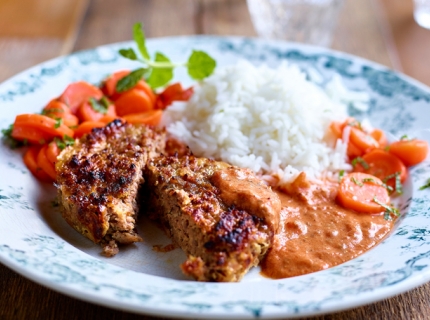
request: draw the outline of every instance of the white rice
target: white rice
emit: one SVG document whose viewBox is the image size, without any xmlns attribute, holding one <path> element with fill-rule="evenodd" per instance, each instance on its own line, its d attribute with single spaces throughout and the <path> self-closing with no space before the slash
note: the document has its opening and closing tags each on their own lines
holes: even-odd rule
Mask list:
<svg viewBox="0 0 430 320">
<path fill-rule="evenodd" d="M 168 108 L 163 117 L 163 122 L 170 133 L 187 144 L 195 155 L 221 160 L 237 166 L 249 168 L 262 175 L 273 175 L 280 184 L 292 181 L 303 170 L 310 179 L 319 179 L 325 176 L 329 176 L 338 171 L 351 169 L 346 162 L 346 146 L 341 140 L 335 141 L 328 128 L 332 121 L 342 121 L 347 117 L 346 107 L 339 99 L 333 98 L 333 83 L 331 87 L 331 97 L 319 86 L 307 80 L 305 75 L 297 66 L 284 63 L 274 70 L 266 66 L 256 67 L 245 61 L 241 61 L 235 65 L 217 68 L 215 73 L 195 88 L 195 93 L 188 103 L 177 103 Z M 346 93 L 342 91 L 343 99 Z"/>
</svg>

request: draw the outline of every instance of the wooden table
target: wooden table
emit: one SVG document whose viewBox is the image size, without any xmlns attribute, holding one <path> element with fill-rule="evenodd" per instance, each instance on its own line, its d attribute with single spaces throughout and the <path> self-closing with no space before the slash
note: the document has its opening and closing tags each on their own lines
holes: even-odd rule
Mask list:
<svg viewBox="0 0 430 320">
<path fill-rule="evenodd" d="M 142 21 L 148 37 L 201 34 L 256 36 L 244 0 L 43 0 L 0 0 L 0 81 L 4 80 L 16 73 L 45 60 L 74 51 L 119 41 L 130 40 L 133 23 Z M 412 0 L 345 0 L 333 41 L 333 48 L 369 59 L 405 73 L 430 86 L 430 31 L 418 27 L 412 17 Z M 45 288 L 0 265 L 0 319 L 154 319 L 153 317 L 136 315 L 83 302 Z M 318 317 L 314 319 L 430 319 L 430 285 L 426 284 L 418 288 L 393 298 L 349 311 Z"/>
</svg>

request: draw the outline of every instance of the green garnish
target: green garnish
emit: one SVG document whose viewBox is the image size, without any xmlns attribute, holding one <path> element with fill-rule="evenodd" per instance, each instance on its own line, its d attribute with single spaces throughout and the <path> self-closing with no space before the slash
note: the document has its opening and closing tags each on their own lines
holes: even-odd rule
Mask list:
<svg viewBox="0 0 430 320">
<path fill-rule="evenodd" d="M 424 185 L 419 188 L 419 190 L 423 190 L 429 188 L 430 186 L 430 178 L 428 179 L 427 180 L 427 181 Z"/>
<path fill-rule="evenodd" d="M 395 178 L 395 192 L 400 195 L 403 194 L 403 188 L 401 182 L 400 176 L 400 172 L 396 172 L 393 174 L 389 175 L 382 180 L 384 181 L 382 182 L 387 183 L 387 181 L 393 178 Z"/>
<path fill-rule="evenodd" d="M 3 136 L 2 139 L 4 142 L 6 144 L 11 148 L 13 149 L 19 147 L 23 145 L 23 143 L 17 140 L 12 137 L 13 125 L 14 124 L 10 124 L 8 128 L 4 129 L 1 130 Z"/>
<path fill-rule="evenodd" d="M 385 209 L 384 215 L 384 219 L 387 220 L 391 220 L 391 216 L 393 215 L 398 217 L 400 214 L 399 210 L 393 207 L 391 207 L 379 201 L 375 196 L 373 199 L 374 202 L 381 206 Z"/>
<path fill-rule="evenodd" d="M 138 49 L 139 55 L 131 48 L 123 49 L 119 50 L 119 54 L 128 59 L 143 63 L 144 67 L 135 70 L 118 82 L 116 88 L 117 92 L 122 92 L 130 89 L 137 84 L 140 79 L 145 78 L 152 89 L 165 86 L 169 81 L 173 79 L 173 69 L 180 66 L 186 67 L 191 78 L 195 80 L 201 80 L 211 75 L 216 67 L 216 61 L 206 53 L 204 51 L 194 50 L 186 63 L 172 63 L 168 57 L 160 52 L 156 52 L 154 60 L 152 60 L 147 49 L 145 35 L 140 23 L 136 23 L 133 28 L 133 37 Z"/>
<path fill-rule="evenodd" d="M 57 118 L 55 119 L 56 121 L 54 125 L 54 128 L 59 128 L 62 124 L 63 123 L 63 119 L 61 118 Z"/>
<path fill-rule="evenodd" d="M 361 187 L 363 186 L 363 183 L 359 181 L 354 177 L 351 177 L 351 181 L 355 183 L 357 185 Z"/>
<path fill-rule="evenodd" d="M 366 178 L 362 179 L 362 181 L 363 183 L 370 182 L 374 184 L 379 185 L 383 187 L 389 191 L 393 191 L 393 188 L 392 187 L 387 185 L 384 183 L 380 184 L 377 182 L 372 178 Z"/>
<path fill-rule="evenodd" d="M 93 110 L 102 114 L 107 114 L 110 104 L 109 100 L 105 97 L 103 97 L 99 100 L 90 97 L 89 102 Z"/>
<path fill-rule="evenodd" d="M 42 110 L 41 114 L 43 115 L 47 115 L 48 116 L 53 113 L 64 113 L 64 110 L 56 108 L 52 108 L 50 109 Z"/>
<path fill-rule="evenodd" d="M 358 157 L 354 158 L 351 162 L 352 166 L 355 167 L 358 163 L 362 165 L 365 170 L 369 169 L 369 165 L 368 164 L 364 159 L 360 157 Z"/>
<path fill-rule="evenodd" d="M 75 140 L 71 137 L 67 135 L 66 134 L 63 138 L 63 139 L 56 137 L 55 136 L 54 141 L 57 145 L 60 150 L 62 150 L 68 146 L 72 146 L 74 144 Z"/>
<path fill-rule="evenodd" d="M 401 140 L 412 140 L 407 136 L 409 135 L 405 134 L 401 136 L 400 139 Z"/>
<path fill-rule="evenodd" d="M 343 177 L 345 174 L 345 170 L 341 170 L 340 169 L 339 174 L 338 180 L 341 181 Z"/>
</svg>

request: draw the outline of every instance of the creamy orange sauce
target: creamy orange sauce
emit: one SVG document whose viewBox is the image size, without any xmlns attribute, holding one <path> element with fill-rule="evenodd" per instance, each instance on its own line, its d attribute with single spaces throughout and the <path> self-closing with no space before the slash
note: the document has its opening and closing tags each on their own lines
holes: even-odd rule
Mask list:
<svg viewBox="0 0 430 320">
<path fill-rule="evenodd" d="M 385 220 L 383 215 L 360 214 L 343 208 L 336 204 L 335 199 L 338 184 L 328 182 L 324 184 L 312 184 L 308 182 L 303 174 L 285 190 L 277 192 L 281 200 L 282 206 L 280 219 L 279 232 L 275 235 L 272 247 L 261 264 L 262 274 L 268 277 L 277 279 L 301 275 L 326 269 L 337 265 L 352 259 L 367 251 L 381 241 L 393 229 L 393 222 Z"/>
</svg>

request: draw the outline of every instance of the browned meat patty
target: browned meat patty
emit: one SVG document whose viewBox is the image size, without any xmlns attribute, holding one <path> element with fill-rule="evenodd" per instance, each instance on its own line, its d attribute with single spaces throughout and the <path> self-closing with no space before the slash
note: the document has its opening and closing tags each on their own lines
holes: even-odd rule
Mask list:
<svg viewBox="0 0 430 320">
<path fill-rule="evenodd" d="M 139 188 L 143 182 L 142 171 L 148 160 L 158 155 L 164 150 L 165 133 L 145 126 L 136 126 L 124 123 L 119 120 L 115 120 L 103 128 L 94 129 L 91 133 L 76 141 L 74 145 L 63 150 L 59 157 L 56 165 L 58 197 L 64 219 L 79 232 L 94 242 L 103 245 L 103 255 L 112 256 L 118 252 L 118 243 L 125 244 L 142 241 L 135 231 L 135 224 L 138 208 L 137 200 Z"/>
<path fill-rule="evenodd" d="M 149 162 L 144 171 L 148 196 L 146 205 L 152 219 L 159 221 L 168 234 L 188 255 L 187 261 L 181 266 L 184 273 L 200 281 L 239 281 L 251 267 L 256 266 L 269 248 L 278 225 L 281 206 L 278 196 L 249 170 L 236 168 L 225 163 L 192 156 L 177 157 L 173 156 L 167 157 L 162 156 Z"/>
</svg>

